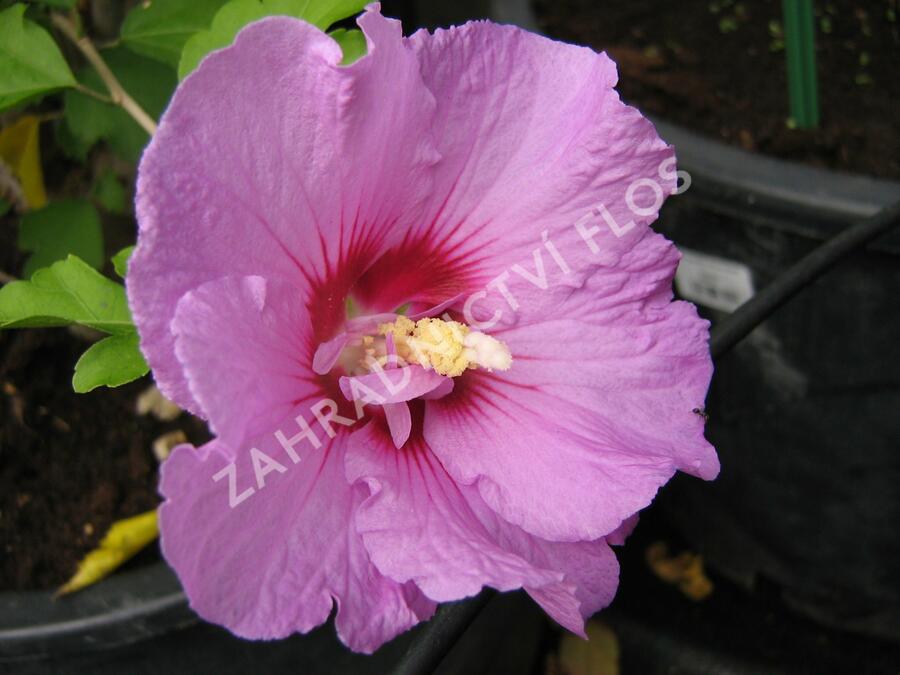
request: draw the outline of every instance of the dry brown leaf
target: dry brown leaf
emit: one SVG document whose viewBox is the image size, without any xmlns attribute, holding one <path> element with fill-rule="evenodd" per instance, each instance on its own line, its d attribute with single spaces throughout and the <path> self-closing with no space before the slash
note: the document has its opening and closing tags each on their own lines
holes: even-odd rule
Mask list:
<svg viewBox="0 0 900 675">
<path fill-rule="evenodd" d="M 138 396 L 136 407 L 137 414 L 141 416 L 151 414 L 158 419 L 166 422 L 174 420 L 180 415 L 182 411 L 177 405 L 166 398 L 163 395 L 155 385 L 151 385 Z"/>
<path fill-rule="evenodd" d="M 162 463 L 168 456 L 173 448 L 188 441 L 186 434 L 181 430 L 175 430 L 159 436 L 153 443 L 152 447 L 154 455 L 158 462 Z"/>
<path fill-rule="evenodd" d="M 646 551 L 646 560 L 651 569 L 659 578 L 668 583 L 675 585 L 685 596 L 695 601 L 700 601 L 706 598 L 713 592 L 714 586 L 704 571 L 702 555 L 686 551 L 670 557 L 667 545 L 663 542 L 656 542 L 648 547 Z"/>
</svg>

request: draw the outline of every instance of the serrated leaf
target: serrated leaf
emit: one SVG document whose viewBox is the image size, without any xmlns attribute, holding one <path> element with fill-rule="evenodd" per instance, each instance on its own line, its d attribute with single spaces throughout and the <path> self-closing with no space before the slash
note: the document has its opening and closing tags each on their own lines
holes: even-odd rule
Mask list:
<svg viewBox="0 0 900 675">
<path fill-rule="evenodd" d="M 125 187 L 116 175 L 112 170 L 107 170 L 99 176 L 94 185 L 92 191 L 92 195 L 103 208 L 108 212 L 121 215 L 127 213 L 129 209 L 128 198 L 128 193 Z"/>
<path fill-rule="evenodd" d="M 252 22 L 267 16 L 284 15 L 303 19 L 323 30 L 328 29 L 333 23 L 362 11 L 369 0 L 229 0 L 216 14 L 208 30 L 198 32 L 185 43 L 178 67 L 178 78 L 182 79 L 195 69 L 205 55 L 213 51 L 230 45 L 241 28 Z"/>
<path fill-rule="evenodd" d="M 29 99 L 61 88 L 74 86 L 75 80 L 58 47 L 48 32 L 38 25 L 24 18 L 25 5 L 20 3 L 0 12 L 0 111 Z"/>
<path fill-rule="evenodd" d="M 93 345 L 81 356 L 76 364 L 72 385 L 76 393 L 87 393 L 100 386 L 116 387 L 133 381 L 147 374 L 149 368 L 139 348 L 139 339 L 137 333 L 108 336 Z"/>
<path fill-rule="evenodd" d="M 82 156 L 98 141 L 105 140 L 118 157 L 135 163 L 149 140 L 148 134 L 123 110 L 117 106 L 103 102 L 74 91 L 67 91 L 65 95 L 65 123 L 71 133 L 70 138 L 66 139 L 67 152 L 76 156 Z M 144 109 L 152 117 L 157 118 L 165 107 L 177 83 L 173 69 L 159 62 L 134 53 L 122 47 L 102 51 L 102 56 L 123 87 Z M 104 85 L 94 70 L 89 67 L 79 72 L 79 81 L 94 90 L 105 91 Z"/>
<path fill-rule="evenodd" d="M 130 246 L 121 250 L 113 256 L 112 261 L 115 271 L 123 280 L 127 274 L 127 268 L 128 262 L 136 246 Z"/>
<path fill-rule="evenodd" d="M 132 9 L 123 23 L 120 36 L 123 44 L 135 52 L 158 60 L 177 68 L 184 44 L 195 33 L 209 27 L 215 14 L 226 0 L 193 0 L 189 3 L 182 0 L 153 0 L 140 4 Z"/>
<path fill-rule="evenodd" d="M 158 538 L 159 532 L 156 510 L 152 510 L 131 518 L 115 521 L 98 547 L 89 553 L 79 564 L 76 573 L 57 591 L 57 595 L 64 595 L 81 589 L 103 579 L 137 553 Z"/>
<path fill-rule="evenodd" d="M 75 256 L 70 256 L 66 259 L 34 273 L 30 281 L 15 281 L 7 284 L 0 289 L 0 328 L 56 327 L 77 323 L 111 334 L 133 333 L 134 329 L 123 286 L 105 277 Z"/>
<path fill-rule="evenodd" d="M 20 225 L 18 245 L 21 250 L 33 253 L 26 262 L 23 272 L 24 278 L 30 278 L 34 272 L 66 258 L 70 253 L 98 270 L 104 263 L 103 238 L 100 220 L 95 208 L 87 201 L 71 200 L 52 203 L 43 209 L 30 211 L 23 216 Z"/>
<path fill-rule="evenodd" d="M 0 158 L 8 165 L 20 184 L 26 201 L 29 208 L 42 208 L 47 200 L 41 164 L 39 139 L 40 119 L 33 115 L 24 115 L 14 123 L 0 131 Z"/>
<path fill-rule="evenodd" d="M 341 47 L 343 54 L 342 65 L 349 65 L 351 64 L 366 54 L 367 46 L 364 34 L 360 30 L 356 29 L 347 30 L 347 29 L 340 28 L 329 32 L 329 36 L 333 38 Z"/>
</svg>

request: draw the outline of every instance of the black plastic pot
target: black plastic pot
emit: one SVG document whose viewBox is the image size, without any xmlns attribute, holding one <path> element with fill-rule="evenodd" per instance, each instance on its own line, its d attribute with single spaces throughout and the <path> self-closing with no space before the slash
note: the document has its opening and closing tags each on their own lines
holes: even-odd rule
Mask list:
<svg viewBox="0 0 900 675">
<path fill-rule="evenodd" d="M 680 477 L 660 496 L 666 513 L 712 566 L 749 589 L 761 580 L 779 587 L 784 600 L 801 612 L 830 625 L 900 641 L 900 538 L 896 524 L 900 511 L 900 235 L 896 230 L 841 263 L 750 334 L 717 367 L 708 401 L 708 436 L 719 450 L 723 470 L 713 484 Z M 679 168 L 691 173 L 691 188 L 668 202 L 656 227 L 688 253 L 679 271 L 678 290 L 697 304 L 714 325 L 751 292 L 762 288 L 789 265 L 852 223 L 900 199 L 900 183 L 817 169 L 741 151 L 656 119 L 659 134 L 676 148 Z M 492 0 L 492 16 L 535 30 L 536 25 L 527 0 Z"/>
<path fill-rule="evenodd" d="M 385 645 L 373 656 L 354 655 L 337 640 L 331 622 L 311 633 L 273 642 L 255 642 L 238 639 L 223 629 L 201 622 L 188 607 L 175 576 L 164 564 L 159 563 L 119 574 L 70 598 L 53 600 L 48 592 L 0 593 L 0 673 L 31 675 L 62 673 L 69 675 L 154 675 L 163 672 L 173 675 L 208 673 L 241 675 L 251 672 L 321 675 L 378 675 L 390 671 L 420 631 L 414 630 Z M 521 593 L 499 597 L 475 621 L 437 672 L 447 675 L 460 672 L 487 675 L 498 672 L 530 672 L 542 653 L 547 624 L 539 609 Z"/>
<path fill-rule="evenodd" d="M 596 617 L 613 629 L 619 639 L 622 675 L 695 675 L 699 673 L 738 675 L 896 675 L 900 664 L 900 646 L 830 628 L 786 610 L 773 587 L 764 586 L 752 594 L 713 573 L 714 593 L 702 602 L 696 602 L 654 575 L 644 561 L 645 551 L 653 542 L 666 541 L 676 547 L 684 542 L 666 519 L 666 504 L 658 503 L 643 512 L 641 524 L 619 554 L 622 570 L 619 592 L 613 605 Z"/>
<path fill-rule="evenodd" d="M 159 563 L 115 575 L 104 582 L 68 598 L 54 599 L 50 592 L 29 591 L 0 593 L 0 663 L 74 654 L 86 651 L 108 649 L 146 639 L 173 629 L 196 623 L 196 617 L 189 609 L 176 578 L 164 564 Z"/>
<path fill-rule="evenodd" d="M 748 587 L 761 577 L 780 585 L 786 602 L 823 622 L 900 641 L 900 578 L 896 573 L 900 542 L 894 520 L 900 515 L 900 269 L 900 233 L 893 232 L 841 263 L 749 335 L 717 368 L 708 402 L 708 436 L 719 450 L 723 468 L 720 478 L 710 485 L 678 479 L 667 494 L 668 511 L 689 539 L 722 571 Z M 661 123 L 659 132 L 679 150 L 680 166 L 691 173 L 694 185 L 667 210 L 658 227 L 681 247 L 725 261 L 725 276 L 697 280 L 696 270 L 679 290 L 702 304 L 703 313 L 715 323 L 726 315 L 714 292 L 730 289 L 729 275 L 742 268 L 759 290 L 781 271 L 852 221 L 900 198 L 900 185 L 802 167 L 733 150 Z"/>
</svg>

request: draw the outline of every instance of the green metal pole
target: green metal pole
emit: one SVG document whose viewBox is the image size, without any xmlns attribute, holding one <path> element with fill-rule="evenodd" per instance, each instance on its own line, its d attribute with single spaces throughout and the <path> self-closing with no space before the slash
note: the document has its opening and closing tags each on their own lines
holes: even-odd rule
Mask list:
<svg viewBox="0 0 900 675">
<path fill-rule="evenodd" d="M 799 128 L 815 128 L 819 122 L 819 106 L 815 51 L 813 1 L 809 0 L 783 0 L 785 39 L 791 116 Z"/>
</svg>

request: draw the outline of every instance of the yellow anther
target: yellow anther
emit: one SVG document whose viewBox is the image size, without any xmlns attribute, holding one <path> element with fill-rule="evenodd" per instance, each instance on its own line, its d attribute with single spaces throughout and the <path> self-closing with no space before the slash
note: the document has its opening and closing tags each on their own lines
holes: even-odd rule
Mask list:
<svg viewBox="0 0 900 675">
<path fill-rule="evenodd" d="M 417 363 L 442 375 L 453 377 L 461 375 L 465 370 L 481 366 L 488 369 L 506 370 L 511 366 L 512 358 L 506 345 L 483 333 L 472 331 L 463 323 L 433 318 L 422 319 L 414 323 L 409 318 L 400 316 L 395 322 L 383 324 L 378 328 L 381 335 L 392 335 L 397 356 L 409 363 Z"/>
<path fill-rule="evenodd" d="M 454 377 L 461 375 L 468 367 L 474 367 L 465 354 L 464 340 L 469 331 L 468 327 L 458 322 L 431 318 L 418 320 L 412 338 L 409 342 L 417 361 L 424 367 L 428 364 L 437 372 L 443 375 Z"/>
<path fill-rule="evenodd" d="M 405 316 L 399 316 L 393 323 L 386 323 L 379 325 L 379 334 L 384 335 L 393 334 L 395 338 L 404 338 L 412 334 L 416 324 L 412 320 Z"/>
</svg>

